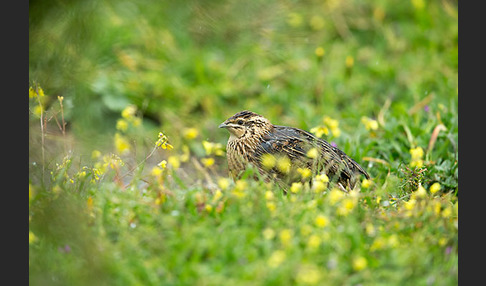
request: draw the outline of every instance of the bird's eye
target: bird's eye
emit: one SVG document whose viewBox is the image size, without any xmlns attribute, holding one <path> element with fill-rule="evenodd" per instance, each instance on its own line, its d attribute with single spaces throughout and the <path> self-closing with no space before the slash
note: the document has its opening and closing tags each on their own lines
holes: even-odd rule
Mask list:
<svg viewBox="0 0 486 286">
<path fill-rule="evenodd" d="M 238 125 L 242 125 L 243 124 L 243 120 L 238 120 L 237 123 Z"/>
</svg>

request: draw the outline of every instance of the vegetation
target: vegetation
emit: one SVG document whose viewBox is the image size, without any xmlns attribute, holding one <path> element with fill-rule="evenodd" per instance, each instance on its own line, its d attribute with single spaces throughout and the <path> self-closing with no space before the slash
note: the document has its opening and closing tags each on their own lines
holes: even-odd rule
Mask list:
<svg viewBox="0 0 486 286">
<path fill-rule="evenodd" d="M 306 1 L 96 1 L 88 0 L 63 3 L 41 1 L 29 4 L 29 267 L 31 285 L 302 285 L 456 285 L 458 278 L 458 157 L 457 1 L 438 1 Z M 338 146 L 370 172 L 372 180 L 363 180 L 360 188 L 347 194 L 330 186 L 324 177 L 313 178 L 314 185 L 295 184 L 286 196 L 277 186 L 244 178 L 235 182 L 228 178 L 225 149 L 228 133 L 217 126 L 232 114 L 245 109 L 264 115 L 273 123 L 306 129 Z"/>
</svg>

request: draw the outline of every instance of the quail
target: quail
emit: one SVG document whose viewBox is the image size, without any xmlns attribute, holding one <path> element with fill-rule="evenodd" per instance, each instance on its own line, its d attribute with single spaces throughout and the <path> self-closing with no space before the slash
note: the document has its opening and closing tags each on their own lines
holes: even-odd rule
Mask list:
<svg viewBox="0 0 486 286">
<path fill-rule="evenodd" d="M 292 127 L 274 125 L 264 117 L 248 110 L 244 110 L 235 114 L 218 126 L 228 130 L 230 134 L 226 150 L 229 173 L 233 179 L 238 179 L 250 165 L 255 167 L 259 175 L 267 181 L 273 181 L 285 190 L 291 183 L 303 179 L 296 170 L 309 169 L 312 175 L 326 174 L 331 181 L 344 191 L 354 189 L 362 174 L 369 180 L 369 175 L 360 165 L 341 150 L 336 147 L 306 131 Z M 285 164 L 273 164 L 277 159 Z M 269 165 L 268 158 L 272 159 Z"/>
</svg>

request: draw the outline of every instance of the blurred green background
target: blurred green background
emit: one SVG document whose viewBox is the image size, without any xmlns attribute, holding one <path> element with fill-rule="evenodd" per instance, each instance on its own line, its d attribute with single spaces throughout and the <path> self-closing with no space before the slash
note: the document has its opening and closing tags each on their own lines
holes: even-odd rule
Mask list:
<svg viewBox="0 0 486 286">
<path fill-rule="evenodd" d="M 183 127 L 196 127 L 205 137 L 222 143 L 228 135 L 216 129 L 219 123 L 239 110 L 248 109 L 264 115 L 276 124 L 291 125 L 307 129 L 319 123 L 325 114 L 343 121 L 343 131 L 354 132 L 361 116 L 375 117 L 387 99 L 391 99 L 390 111 L 405 115 L 408 108 L 433 92 L 435 104 L 457 105 L 458 26 L 457 21 L 457 1 L 336 1 L 110 1 L 31 1 L 29 8 L 29 80 L 40 84 L 50 98 L 45 105 L 54 104 L 56 95 L 64 95 L 67 126 L 80 141 L 103 143 L 96 137 L 112 132 L 123 108 L 134 103 L 143 114 L 145 127 L 163 129 L 177 143 L 178 131 Z"/>
</svg>

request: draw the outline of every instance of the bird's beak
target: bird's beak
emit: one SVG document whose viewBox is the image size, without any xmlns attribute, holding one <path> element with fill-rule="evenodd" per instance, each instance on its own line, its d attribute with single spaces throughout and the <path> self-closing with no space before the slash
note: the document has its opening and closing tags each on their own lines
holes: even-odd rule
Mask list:
<svg viewBox="0 0 486 286">
<path fill-rule="evenodd" d="M 224 122 L 220 124 L 219 127 L 220 128 L 226 128 L 229 126 Z"/>
</svg>

